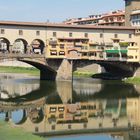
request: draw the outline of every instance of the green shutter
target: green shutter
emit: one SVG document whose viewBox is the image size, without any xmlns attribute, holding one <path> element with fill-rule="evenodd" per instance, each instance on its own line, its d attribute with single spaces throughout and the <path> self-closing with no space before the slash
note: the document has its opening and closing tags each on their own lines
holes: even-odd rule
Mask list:
<svg viewBox="0 0 140 140">
<path fill-rule="evenodd" d="M 121 53 L 126 53 L 126 55 L 128 51 L 126 50 L 120 50 Z"/>
<path fill-rule="evenodd" d="M 119 53 L 119 50 L 105 50 L 106 53 Z"/>
</svg>

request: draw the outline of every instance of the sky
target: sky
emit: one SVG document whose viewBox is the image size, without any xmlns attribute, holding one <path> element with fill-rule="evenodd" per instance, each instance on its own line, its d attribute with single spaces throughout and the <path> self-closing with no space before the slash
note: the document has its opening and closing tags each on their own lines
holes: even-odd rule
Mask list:
<svg viewBox="0 0 140 140">
<path fill-rule="evenodd" d="M 124 0 L 0 0 L 0 20 L 13 21 L 22 21 L 41 22 L 48 22 L 46 21 L 53 22 L 60 22 L 65 20 L 65 19 L 81 17 L 88 17 L 89 15 L 96 14 L 104 13 L 120 9 L 124 9 Z"/>
</svg>

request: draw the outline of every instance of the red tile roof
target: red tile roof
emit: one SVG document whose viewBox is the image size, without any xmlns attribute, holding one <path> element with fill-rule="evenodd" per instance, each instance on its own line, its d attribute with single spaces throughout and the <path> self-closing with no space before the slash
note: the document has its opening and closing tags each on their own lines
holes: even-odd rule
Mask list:
<svg viewBox="0 0 140 140">
<path fill-rule="evenodd" d="M 0 25 L 4 25 L 15 26 L 27 26 L 40 27 L 44 27 L 59 28 L 66 28 L 81 29 L 100 29 L 115 30 L 135 30 L 136 28 L 137 27 L 132 27 L 116 26 L 103 26 L 87 25 L 73 25 L 61 24 L 53 23 L 33 22 L 25 22 L 9 21 L 0 21 Z"/>
</svg>

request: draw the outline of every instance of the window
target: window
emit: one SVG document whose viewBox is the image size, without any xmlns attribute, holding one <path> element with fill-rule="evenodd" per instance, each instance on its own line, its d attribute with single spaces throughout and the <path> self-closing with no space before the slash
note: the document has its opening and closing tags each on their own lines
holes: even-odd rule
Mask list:
<svg viewBox="0 0 140 140">
<path fill-rule="evenodd" d="M 3 29 L 1 29 L 0 32 L 1 34 L 5 34 L 5 30 Z"/>
<path fill-rule="evenodd" d="M 39 36 L 40 35 L 40 31 L 36 31 L 36 35 Z"/>
<path fill-rule="evenodd" d="M 52 127 L 52 130 L 55 130 L 55 125 L 52 125 L 51 129 Z"/>
<path fill-rule="evenodd" d="M 71 125 L 69 123 L 68 128 L 69 129 L 71 129 Z"/>
<path fill-rule="evenodd" d="M 52 45 L 51 48 L 56 48 L 56 45 Z"/>
<path fill-rule="evenodd" d="M 50 110 L 50 112 L 56 112 L 57 109 L 55 107 L 51 107 Z"/>
<path fill-rule="evenodd" d="M 23 35 L 23 30 L 19 30 L 19 35 Z"/>
<path fill-rule="evenodd" d="M 64 44 L 60 44 L 60 49 L 64 49 Z"/>
<path fill-rule="evenodd" d="M 101 38 L 103 38 L 103 34 L 101 32 L 100 37 Z"/>
<path fill-rule="evenodd" d="M 129 38 L 132 38 L 132 34 L 129 34 Z"/>
<path fill-rule="evenodd" d="M 57 33 L 55 32 L 53 32 L 53 37 L 57 37 Z"/>
<path fill-rule="evenodd" d="M 35 127 L 35 132 L 39 132 L 39 128 L 37 127 Z"/>
<path fill-rule="evenodd" d="M 64 107 L 60 107 L 58 108 L 59 112 L 63 112 L 64 111 Z"/>
<path fill-rule="evenodd" d="M 85 33 L 85 38 L 88 38 L 88 33 Z"/>
<path fill-rule="evenodd" d="M 129 0 L 126 1 L 126 6 L 129 6 L 131 3 L 131 1 Z"/>
<path fill-rule="evenodd" d="M 69 37 L 72 37 L 73 35 L 73 33 L 69 33 Z"/>
<path fill-rule="evenodd" d="M 59 118 L 64 118 L 64 114 L 59 114 Z"/>
<path fill-rule="evenodd" d="M 114 34 L 114 38 L 118 38 L 118 34 Z"/>
</svg>

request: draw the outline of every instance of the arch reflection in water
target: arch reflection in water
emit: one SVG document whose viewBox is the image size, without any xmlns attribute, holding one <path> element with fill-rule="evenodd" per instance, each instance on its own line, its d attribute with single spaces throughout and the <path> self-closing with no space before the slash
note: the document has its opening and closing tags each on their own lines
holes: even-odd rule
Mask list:
<svg viewBox="0 0 140 140">
<path fill-rule="evenodd" d="M 62 83 L 56 82 L 58 83 L 41 83 L 40 88 L 36 91 L 31 92 L 32 98 L 28 95 L 28 100 L 25 101 L 20 105 L 18 101 L 18 105 L 13 99 L 12 101 L 11 107 L 14 102 L 14 106 L 10 108 L 2 106 L 1 112 L 9 112 L 9 119 L 10 117 L 10 112 L 12 113 L 14 110 L 21 109 L 25 110 L 27 118 L 23 123 L 16 123 L 15 126 L 21 127 L 29 131 L 38 135 L 45 135 L 49 136 L 75 134 L 85 134 L 90 133 L 94 134 L 99 133 L 107 133 L 114 137 L 120 137 L 125 140 L 129 140 L 133 136 L 135 136 L 135 127 L 139 128 L 140 124 L 139 125 L 140 114 L 139 110 L 140 100 L 139 93 L 135 89 L 133 85 L 121 83 L 123 85 L 119 86 L 120 83 L 106 83 L 107 84 L 100 83 L 99 89 L 95 90 L 89 94 L 85 93 L 85 87 L 83 92 L 77 92 L 76 88 L 77 88 L 76 84 L 72 87 L 71 83 Z M 24 118 L 25 117 L 20 117 L 19 122 Z M 40 94 L 32 94 L 35 92 Z M 109 93 L 109 89 L 113 90 L 111 91 Z M 112 91 L 114 94 L 112 95 Z"/>
<path fill-rule="evenodd" d="M 40 81 L 38 80 L 33 80 L 23 79 L 25 80 L 21 79 L 15 79 L 15 77 L 9 76 L 5 76 L 3 75 L 0 80 L 0 99 L 3 99 L 14 98 L 18 96 L 21 96 L 26 95 L 26 94 L 38 89 L 39 87 L 40 89 Z M 19 77 L 21 76 L 19 75 L 15 75 Z"/>
<path fill-rule="evenodd" d="M 21 109 L 19 110 L 13 111 L 11 117 L 12 121 L 16 124 L 21 124 L 25 122 L 27 118 L 26 111 L 27 110 Z"/>
</svg>

